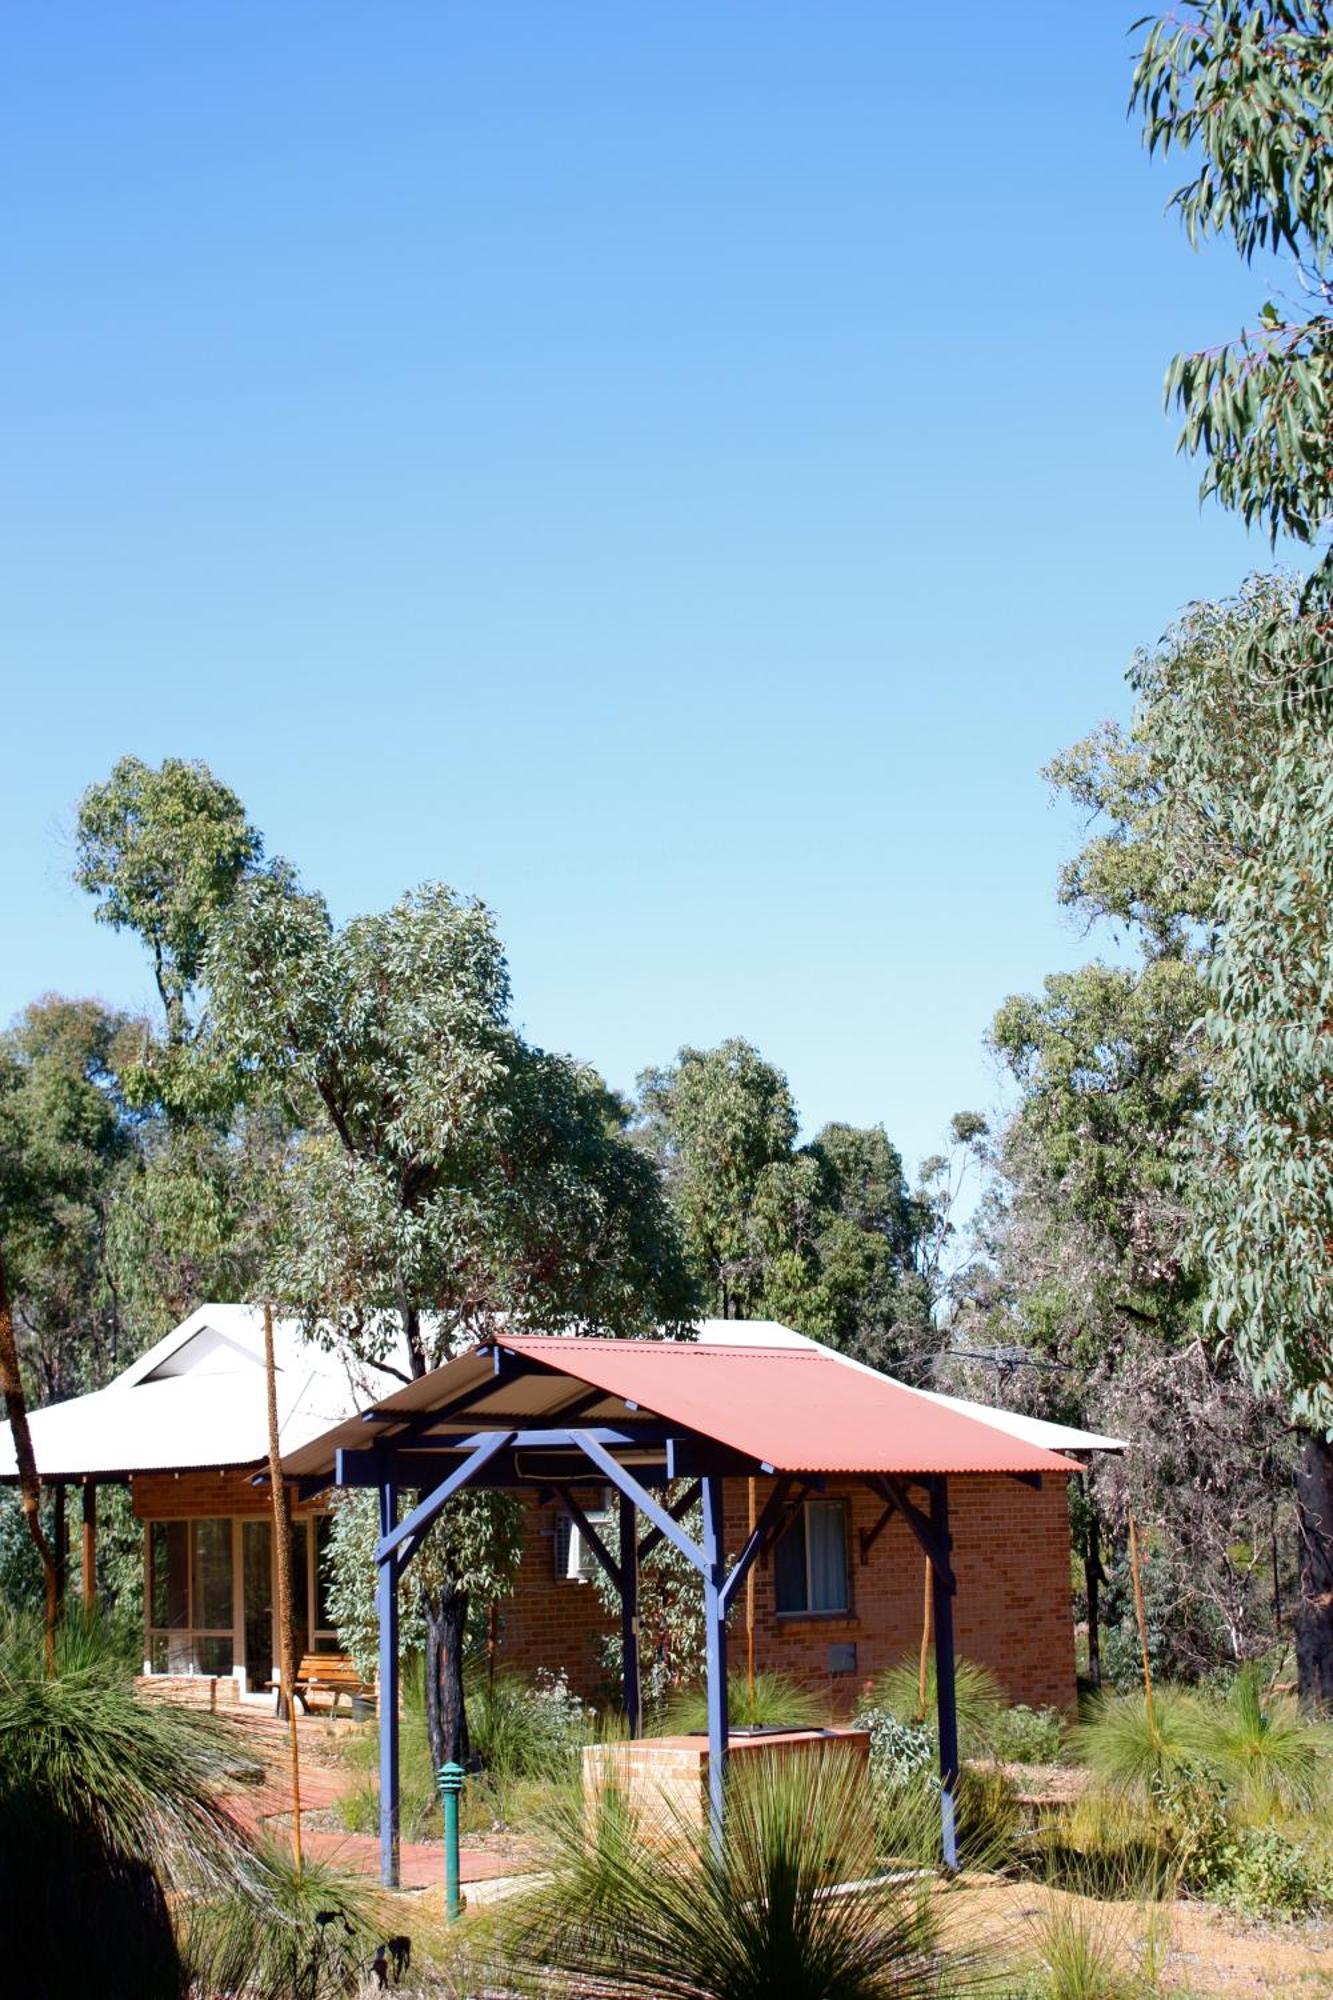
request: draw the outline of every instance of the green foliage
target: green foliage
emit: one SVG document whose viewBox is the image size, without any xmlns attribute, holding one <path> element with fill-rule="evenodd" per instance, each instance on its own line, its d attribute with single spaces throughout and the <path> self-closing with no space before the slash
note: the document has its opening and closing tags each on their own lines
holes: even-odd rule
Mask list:
<svg viewBox="0 0 1333 2000">
<path fill-rule="evenodd" d="M 886 1793 L 896 1793 L 911 1782 L 930 1773 L 937 1763 L 937 1749 L 930 1730 L 920 1723 L 902 1720 L 889 1710 L 873 1706 L 860 1710 L 855 1718 L 857 1726 L 867 1730 L 870 1738 L 869 1757 L 872 1778 Z"/>
<path fill-rule="evenodd" d="M 1333 36 L 1323 0 L 1205 0 L 1185 16 L 1168 15 L 1151 22 L 1136 64 L 1130 105 L 1142 116 L 1144 141 L 1153 153 L 1189 152 L 1195 170 L 1173 199 L 1192 245 L 1212 236 L 1228 236 L 1247 261 L 1257 252 L 1288 252 L 1297 259 L 1308 308 L 1282 311 L 1265 301 L 1254 325 L 1228 346 L 1176 357 L 1167 374 L 1167 394 L 1183 414 L 1182 446 L 1206 457 L 1203 490 L 1254 523 L 1312 544 L 1329 518 L 1328 404 L 1333 341 L 1329 309 L 1333 248 Z"/>
<path fill-rule="evenodd" d="M 990 1754 L 1003 1763 L 1052 1764 L 1060 1761 L 1064 1753 L 1068 1731 L 1064 1717 L 1059 1710 L 1051 1707 L 1034 1708 L 1023 1703 L 1003 1708 L 988 1730 Z"/>
<path fill-rule="evenodd" d="M 1094 1785 L 1065 1813 L 1040 1827 L 1034 1842 L 1028 1844 L 1022 1857 L 1033 1874 L 1052 1888 L 1079 1896 L 1115 1902 L 1162 1902 L 1174 1898 L 1177 1890 L 1177 1868 L 1160 1816 L 1153 1812 L 1147 1799 L 1136 1800 Z"/>
<path fill-rule="evenodd" d="M 513 1588 L 522 1547 L 522 1505 L 515 1497 L 500 1492 L 466 1491 L 457 1496 L 431 1526 L 399 1588 L 399 1635 L 402 1654 L 419 1659 L 426 1649 L 426 1607 L 430 1598 L 446 1588 L 461 1591 L 485 1606 L 502 1600 Z M 351 1490 L 339 1494 L 333 1508 L 328 1554 L 330 1613 L 341 1644 L 367 1679 L 376 1677 L 378 1661 L 375 1548 L 378 1538 L 377 1498 L 372 1492 Z"/>
<path fill-rule="evenodd" d="M 513 1674 L 468 1674 L 468 1706 L 471 1748 L 481 1768 L 468 1776 L 461 1799 L 465 1828 L 509 1822 L 515 1815 L 540 1811 L 552 1792 L 578 1785 L 583 1747 L 604 1733 L 594 1713 L 573 1693 L 563 1675 L 542 1669 L 532 1681 Z M 400 1757 L 400 1807 L 402 1828 L 407 1838 L 438 1839 L 442 1828 L 437 1764 L 430 1746 L 420 1665 L 404 1672 Z M 338 1812 L 349 1832 L 374 1833 L 378 1826 L 378 1737 L 373 1727 L 360 1731 L 344 1749 L 345 1762 L 363 1780 L 339 1800 Z"/>
<path fill-rule="evenodd" d="M 723 1317 L 756 1315 L 762 1293 L 762 1264 L 755 1236 L 756 1206 L 776 1192 L 768 1184 L 790 1166 L 798 1117 L 785 1075 L 763 1060 L 752 1045 L 734 1038 L 711 1052 L 684 1047 L 670 1069 L 645 1072 L 638 1081 L 645 1135 L 663 1164 L 690 1257 L 706 1279 L 709 1308 Z"/>
<path fill-rule="evenodd" d="M 1075 1746 L 1082 1759 L 1106 1786 L 1144 1798 L 1152 1785 L 1198 1759 L 1200 1745 L 1200 1714 L 1198 1704 L 1188 1692 L 1165 1684 L 1154 1690 L 1151 1712 L 1143 1692 L 1105 1695 L 1091 1704 L 1088 1716 L 1075 1733 Z"/>
<path fill-rule="evenodd" d="M 254 1855 L 250 1879 L 228 1895 L 195 1901 L 183 1912 L 181 1947 L 195 1990 L 205 1994 L 244 1993 L 247 2000 L 335 2000 L 365 1991 L 365 1976 L 376 1945 L 390 1926 L 364 1879 L 344 1875 L 334 1864 L 306 1858 L 299 1874 L 288 1846 L 265 1840 Z M 389 1913 L 393 1930 L 399 1929 L 399 1912 Z"/>
<path fill-rule="evenodd" d="M 1276 1827 L 1242 1825 L 1237 1831 L 1230 1861 L 1216 1889 L 1216 1898 L 1243 1915 L 1265 1917 L 1282 1916 L 1297 1917 L 1326 1913 L 1333 1903 L 1333 1885 L 1327 1867 L 1316 1861 L 1305 1844 L 1294 1840 Z"/>
<path fill-rule="evenodd" d="M 20 1198 L 6 1204 L 4 1250 L 25 1369 L 40 1401 L 101 1385 L 118 1342 L 119 1308 L 108 1243 L 108 1216 L 136 1143 L 117 1073 L 135 1036 L 134 1023 L 96 1003 L 48 997 L 29 1006 L 0 1040 L 0 1144 Z"/>
<path fill-rule="evenodd" d="M 696 1567 L 664 1537 L 641 1563 L 639 1581 L 640 1689 L 646 1714 L 658 1713 L 673 1694 L 696 1678 L 703 1655 L 705 1634 L 702 1580 Z M 617 1684 L 623 1685 L 623 1663 L 619 1621 L 619 1596 L 599 1564 L 591 1580 L 611 1627 L 600 1648 L 609 1674 Z M 683 1529 L 698 1543 L 702 1533 L 702 1509 L 697 1503 L 680 1518 Z M 668 1508 L 678 1503 L 688 1482 L 674 1482 L 662 1496 Z"/>
<path fill-rule="evenodd" d="M 488 1679 L 479 1678 L 469 1696 L 469 1709 L 472 1747 L 490 1784 L 500 1791 L 517 1780 L 537 1780 L 559 1785 L 578 1779 L 583 1747 L 597 1738 L 597 1723 L 592 1710 L 572 1691 L 563 1673 L 542 1667 L 531 1682 L 513 1674 L 498 1674 Z"/>
<path fill-rule="evenodd" d="M 214 923 L 230 902 L 242 877 L 262 861 L 262 838 L 247 820 L 241 801 L 200 762 L 169 758 L 156 770 L 130 755 L 118 761 L 108 779 L 87 789 L 78 809 L 76 883 L 97 899 L 96 918 L 116 929 L 131 929 L 143 939 L 150 951 L 171 1045 L 185 1041 L 194 1030 L 187 1009 Z"/>
<path fill-rule="evenodd" d="M 959 1656 L 955 1664 L 955 1694 L 960 1750 L 964 1757 L 991 1755 L 993 1736 L 1007 1705 L 1003 1691 L 993 1672 L 978 1663 Z M 869 1705 L 921 1726 L 934 1738 L 937 1710 L 935 1656 L 932 1648 L 927 1659 L 926 1700 L 923 1714 L 920 1698 L 919 1657 L 910 1653 L 876 1679 Z"/>
<path fill-rule="evenodd" d="M 1333 1009 L 1333 960 L 1326 888 L 1333 866 L 1333 758 L 1323 717 L 1313 716 L 1289 730 L 1262 789 L 1235 803 L 1231 821 L 1242 857 L 1219 897 L 1223 933 L 1208 975 L 1210 1007 L 1206 1022 L 1213 1081 L 1200 1138 L 1217 1171 L 1199 1242 L 1210 1273 L 1210 1307 L 1217 1330 L 1234 1342 L 1258 1383 L 1286 1397 L 1298 1417 L 1322 1429 L 1333 1429 L 1333 1401 L 1328 1376 L 1330 1237 L 1327 1219 L 1333 1199 L 1333 1153 L 1327 1112 L 1333 1060 L 1324 1025 Z"/>
<path fill-rule="evenodd" d="M 929 1341 L 929 1293 L 916 1266 L 926 1215 L 908 1195 L 900 1157 L 881 1127 L 825 1126 L 807 1148 L 796 1147 L 797 1114 L 786 1078 L 746 1041 L 732 1039 L 712 1050 L 682 1049 L 673 1065 L 640 1076 L 638 1138 L 659 1164 L 709 1311 L 724 1317 L 772 1317 L 878 1365 L 899 1365 L 907 1352 Z"/>
<path fill-rule="evenodd" d="M 860 1777 L 841 1760 L 762 1760 L 754 1770 L 737 1768 L 730 1791 L 724 1855 L 715 1860 L 707 1833 L 696 1821 L 673 1820 L 671 1839 L 659 1847 L 639 1840 L 633 1819 L 615 1793 L 603 1794 L 593 1815 L 575 1803 L 555 1827 L 547 1856 L 548 1882 L 535 1896 L 508 1910 L 501 1946 L 518 1969 L 542 1974 L 557 1992 L 603 1990 L 689 2000 L 744 2000 L 781 1993 L 786 2000 L 906 2000 L 939 1993 L 942 1981 L 964 1991 L 968 1969 L 959 1955 L 941 1952 L 927 1886 L 911 1877 L 873 1875 L 875 1834 Z M 837 1884 L 859 1886 L 833 1895 Z"/>
<path fill-rule="evenodd" d="M 55 1676 L 46 1674 L 41 1620 L 35 1613 L 0 1610 L 0 1921 L 6 1941 L 6 1974 L 21 1989 L 57 1993 L 85 1992 L 91 1966 L 104 1990 L 142 1995 L 144 2000 L 178 2000 L 185 1988 L 169 1896 L 237 1892 L 248 1880 L 249 1856 L 241 1833 L 217 1800 L 217 1787 L 234 1759 L 221 1732 L 193 1714 L 137 1703 L 120 1641 L 92 1621 L 68 1620 L 60 1633 Z"/>
<path fill-rule="evenodd" d="M 511 1311 L 547 1328 L 592 1324 L 611 1332 L 645 1332 L 657 1321 L 679 1326 L 688 1316 L 689 1288 L 651 1164 L 608 1126 L 606 1088 L 590 1071 L 527 1045 L 508 1023 L 509 975 L 489 911 L 440 887 L 426 887 L 386 912 L 335 928 L 322 901 L 272 877 L 248 880 L 224 916 L 208 959 L 217 1037 L 240 1067 L 268 1078 L 310 1122 L 287 1177 L 289 1211 L 271 1272 L 275 1293 L 303 1314 L 312 1330 L 378 1360 L 402 1337 L 417 1371 L 439 1362 L 497 1311 Z"/>
<path fill-rule="evenodd" d="M 1306 1846 L 1273 1824 L 1255 1825 L 1242 1819 L 1229 1807 L 1221 1778 L 1199 1765 L 1185 1764 L 1154 1782 L 1152 1804 L 1178 1882 L 1183 1888 L 1251 1916 L 1306 1915 L 1328 1905 L 1333 1889 L 1327 1869 L 1314 1862 Z"/>
<path fill-rule="evenodd" d="M 1134 1965 L 1128 1922 L 1122 1910 L 1107 1910 L 1086 1899 L 1091 1890 L 1082 1895 L 1053 1897 L 1028 1918 L 1028 1931 L 1039 1971 L 1026 1990 L 1036 2000 L 1138 2000 L 1153 1990 Z"/>
<path fill-rule="evenodd" d="M 795 1730 L 822 1727 L 827 1719 L 827 1704 L 820 1696 L 786 1673 L 765 1672 L 754 1675 L 753 1693 L 745 1674 L 731 1674 L 727 1692 L 729 1722 L 735 1727 L 778 1727 Z M 706 1731 L 708 1725 L 706 1691 L 698 1686 L 680 1690 L 671 1696 L 657 1721 L 661 1733 L 686 1733 Z"/>
<path fill-rule="evenodd" d="M 122 1632 L 72 1617 L 61 1627 L 55 1677 L 46 1676 L 40 1619 L 18 1610 L 0 1613 L 0 1794 L 11 1839 L 19 1839 L 23 1812 L 30 1803 L 91 1831 L 109 1856 L 134 1856 L 149 1863 L 172 1887 L 231 1882 L 243 1848 L 236 1828 L 214 1793 L 235 1758 L 225 1736 L 191 1713 L 136 1701 Z"/>
<path fill-rule="evenodd" d="M 1251 1661 L 1239 1670 L 1224 1698 L 1197 1697 L 1197 1743 L 1200 1757 L 1218 1776 L 1228 1796 L 1243 1812 L 1260 1818 L 1281 1811 L 1310 1811 L 1326 1796 L 1333 1771 L 1329 1730 L 1306 1717 L 1293 1699 L 1285 1694 L 1264 1694 L 1259 1667 Z"/>
</svg>

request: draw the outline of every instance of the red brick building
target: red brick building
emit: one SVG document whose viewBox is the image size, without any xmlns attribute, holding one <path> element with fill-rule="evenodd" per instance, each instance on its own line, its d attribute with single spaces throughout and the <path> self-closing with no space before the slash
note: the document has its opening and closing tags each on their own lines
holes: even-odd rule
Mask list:
<svg viewBox="0 0 1333 2000">
<path fill-rule="evenodd" d="M 127 1483 L 145 1534 L 145 1673 L 209 1677 L 234 1698 L 270 1689 L 274 1671 L 271 1515 L 266 1490 L 253 1481 L 264 1464 L 266 1441 L 261 1321 L 256 1308 L 204 1305 L 105 1390 L 32 1414 L 34 1444 L 43 1480 L 82 1492 L 85 1572 L 94 1558 L 98 1486 Z M 889 1518 L 864 1483 L 831 1477 L 803 1502 L 769 1556 L 753 1569 L 752 1626 L 756 1668 L 787 1671 L 826 1691 L 836 1711 L 850 1709 L 866 1680 L 920 1645 L 924 1598 L 923 1555 L 901 1518 Z M 1038 1490 L 999 1475 L 959 1483 L 952 1518 L 957 1650 L 991 1668 L 1014 1701 L 1069 1707 L 1075 1694 L 1068 1511 L 1064 1480 L 1047 1478 Z M 589 1579 L 587 1552 L 555 1503 L 530 1501 L 518 1588 L 496 1615 L 500 1659 L 517 1670 L 560 1669 L 579 1692 L 594 1696 L 608 1684 L 604 1644 L 616 1621 Z M 282 1447 L 285 1458 L 394 1386 L 377 1371 L 353 1377 L 337 1359 L 303 1342 L 295 1326 L 278 1325 L 277 1342 Z M 299 1649 L 337 1649 L 321 1575 L 328 1501 L 317 1495 L 294 1508 L 295 1593 Z M 1056 1451 L 1116 1448 L 1113 1441 L 939 1397 L 924 1396 Z M 706 1345 L 812 1346 L 770 1323 L 704 1322 L 698 1336 Z M 728 1481 L 726 1533 L 733 1548 L 745 1540 L 750 1496 L 746 1479 Z M 735 1659 L 744 1658 L 748 1606 L 738 1601 L 730 1616 Z M 12 1445 L 0 1437 L 0 1479 L 14 1479 Z M 584 1489 L 582 1500 L 595 1519 L 602 1495 Z M 760 1478 L 753 1497 L 762 1509 L 770 1484 Z"/>
</svg>

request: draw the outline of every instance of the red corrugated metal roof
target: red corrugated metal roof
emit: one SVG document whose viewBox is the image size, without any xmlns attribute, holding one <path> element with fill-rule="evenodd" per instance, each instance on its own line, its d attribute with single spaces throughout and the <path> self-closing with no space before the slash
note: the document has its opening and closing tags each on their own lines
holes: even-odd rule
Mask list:
<svg viewBox="0 0 1333 2000">
<path fill-rule="evenodd" d="M 918 1396 L 897 1383 L 847 1368 L 831 1355 L 791 1348 L 716 1347 L 700 1344 L 558 1336 L 500 1336 L 494 1344 L 547 1365 L 562 1374 L 789 1473 L 1049 1473 L 1062 1475 L 1083 1470 L 1076 1461 L 1020 1440 Z"/>
</svg>

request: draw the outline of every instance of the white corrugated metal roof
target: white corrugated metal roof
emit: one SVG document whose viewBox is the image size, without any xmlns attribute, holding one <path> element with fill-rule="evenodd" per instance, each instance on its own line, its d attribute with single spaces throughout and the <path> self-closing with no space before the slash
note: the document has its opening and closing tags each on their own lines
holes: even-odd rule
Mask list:
<svg viewBox="0 0 1333 2000">
<path fill-rule="evenodd" d="M 47 1479 L 121 1475 L 127 1472 L 250 1465 L 266 1457 L 268 1443 L 262 1312 L 257 1306 L 204 1305 L 101 1390 L 29 1413 L 38 1471 Z M 295 1321 L 274 1324 L 280 1437 L 284 1452 L 298 1448 L 390 1388 L 394 1379 L 377 1370 L 365 1370 L 355 1379 L 338 1357 L 304 1341 Z M 17 1474 L 9 1426 L 0 1425 L 0 1480 Z"/>
<path fill-rule="evenodd" d="M 928 1400 L 961 1413 L 1025 1442 L 1056 1451 L 1122 1452 L 1128 1448 L 1127 1441 L 938 1392 L 899 1385 Z M 807 1347 L 819 1347 L 823 1352 L 835 1353 L 840 1361 L 873 1377 L 883 1373 L 772 1321 L 707 1320 L 700 1324 L 698 1339 L 720 1344 Z"/>
</svg>

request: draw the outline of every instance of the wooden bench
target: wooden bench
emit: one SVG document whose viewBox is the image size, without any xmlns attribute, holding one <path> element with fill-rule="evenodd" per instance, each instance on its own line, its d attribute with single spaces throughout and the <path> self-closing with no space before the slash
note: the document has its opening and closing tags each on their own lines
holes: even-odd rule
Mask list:
<svg viewBox="0 0 1333 2000">
<path fill-rule="evenodd" d="M 310 1712 L 309 1696 L 313 1693 L 329 1693 L 332 1698 L 329 1714 L 336 1714 L 340 1697 L 345 1693 L 349 1698 L 374 1694 L 374 1683 L 366 1681 L 355 1667 L 349 1655 L 341 1653 L 308 1653 L 301 1658 L 295 1677 L 293 1691 L 305 1712 Z"/>
</svg>

